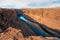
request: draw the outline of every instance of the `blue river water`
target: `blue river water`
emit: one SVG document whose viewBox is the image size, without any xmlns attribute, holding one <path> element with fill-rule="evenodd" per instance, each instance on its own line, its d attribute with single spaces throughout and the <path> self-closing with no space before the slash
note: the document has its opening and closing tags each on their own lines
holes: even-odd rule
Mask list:
<svg viewBox="0 0 60 40">
<path fill-rule="evenodd" d="M 27 20 L 22 16 L 19 17 L 19 18 L 24 21 L 27 22 Z"/>
<path fill-rule="evenodd" d="M 44 36 L 42 37 L 48 36 L 48 34 L 42 31 L 30 23 L 29 23 L 27 19 L 26 19 L 22 16 L 18 17 L 20 18 L 20 20 L 24 21 L 35 33 L 39 36 Z"/>
</svg>

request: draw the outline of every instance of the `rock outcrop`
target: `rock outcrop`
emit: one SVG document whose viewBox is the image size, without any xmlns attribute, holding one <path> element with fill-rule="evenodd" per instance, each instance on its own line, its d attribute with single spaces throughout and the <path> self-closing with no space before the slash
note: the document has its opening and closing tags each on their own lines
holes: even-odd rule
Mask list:
<svg viewBox="0 0 60 40">
<path fill-rule="evenodd" d="M 46 37 L 43 37 L 43 36 L 37 36 L 37 34 L 31 28 L 29 28 L 29 26 L 25 22 L 22 21 L 18 17 L 19 14 L 16 13 L 16 11 L 15 11 L 16 9 L 0 9 L 0 40 L 60 40 L 58 37 L 52 37 L 52 36 L 48 37 L 46 36 Z M 60 20 L 60 11 L 59 11 L 60 9 L 19 9 L 21 11 L 23 12 L 24 16 L 29 19 L 28 20 L 32 20 L 32 22 L 34 22 L 34 20 L 38 22 L 47 25 L 49 28 L 52 28 L 52 29 L 57 29 L 57 30 L 53 30 L 53 31 L 56 31 L 57 33 L 60 33 L 60 31 L 57 31 L 57 30 L 60 30 L 60 21 L 59 20 Z M 36 26 L 39 29 L 39 26 L 34 23 L 30 23 Z M 31 17 L 32 19 L 28 18 Z M 33 21 L 32 19 L 34 19 Z M 28 17 L 28 16 L 30 16 Z M 17 10 L 18 10 L 18 9 Z M 27 15 L 27 16 L 26 16 Z"/>
<path fill-rule="evenodd" d="M 47 26 L 50 28 L 56 29 L 60 30 L 60 8 L 47 8 L 41 9 L 43 8 L 39 9 L 22 9 L 25 15 L 27 15 L 32 18 L 38 22 Z"/>
</svg>

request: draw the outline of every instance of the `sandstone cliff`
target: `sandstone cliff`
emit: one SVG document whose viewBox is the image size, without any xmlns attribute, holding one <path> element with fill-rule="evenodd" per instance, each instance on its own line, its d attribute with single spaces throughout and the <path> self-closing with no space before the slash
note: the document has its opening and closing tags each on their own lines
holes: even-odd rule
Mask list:
<svg viewBox="0 0 60 40">
<path fill-rule="evenodd" d="M 60 40 L 59 38 L 51 36 L 50 37 L 46 36 L 46 37 L 41 36 L 37 36 L 37 34 L 30 28 L 29 27 L 26 23 L 20 20 L 17 15 L 20 15 L 18 14 L 17 14 L 15 10 L 17 9 L 1 9 L 0 10 L 0 40 Z M 33 23 L 34 21 L 38 21 L 36 22 L 43 24 L 48 26 L 46 27 L 53 29 L 57 29 L 52 31 L 58 32 L 56 33 L 59 34 L 60 33 L 59 29 L 60 31 L 60 10 L 59 12 L 60 8 L 54 8 L 56 9 L 51 8 L 53 9 L 18 9 L 18 10 L 22 11 L 24 15 L 28 20 L 32 22 L 32 23 L 31 24 L 35 25 L 39 30 L 39 26 L 37 24 Z M 35 20 L 32 20 L 33 18 Z M 32 19 L 30 19 L 31 17 Z M 26 17 L 26 15 L 27 15 L 27 16 Z M 30 18 L 29 19 L 29 17 L 30 17 Z"/>
</svg>

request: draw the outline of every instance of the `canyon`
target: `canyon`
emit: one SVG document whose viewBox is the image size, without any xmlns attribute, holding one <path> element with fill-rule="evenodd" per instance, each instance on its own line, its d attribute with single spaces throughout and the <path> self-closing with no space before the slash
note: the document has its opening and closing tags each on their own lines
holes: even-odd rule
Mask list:
<svg viewBox="0 0 60 40">
<path fill-rule="evenodd" d="M 0 40 L 60 40 L 60 8 L 37 8 L 37 9 L 29 9 L 29 8 L 24 8 L 24 9 L 8 9 L 6 8 L 4 9 L 4 8 L 0 8 Z M 23 16 L 21 17 L 22 18 L 22 20 L 20 19 L 20 16 Z M 47 35 L 45 35 L 45 32 Z M 23 19 L 22 17 L 24 17 Z M 24 18 L 26 18 L 25 20 Z M 44 33 L 44 36 L 43 33 Z M 27 20 L 27 21 L 26 21 Z M 27 21 L 28 21 L 28 22 Z M 38 31 L 37 31 L 38 30 Z M 39 35 L 38 34 L 39 34 Z"/>
</svg>

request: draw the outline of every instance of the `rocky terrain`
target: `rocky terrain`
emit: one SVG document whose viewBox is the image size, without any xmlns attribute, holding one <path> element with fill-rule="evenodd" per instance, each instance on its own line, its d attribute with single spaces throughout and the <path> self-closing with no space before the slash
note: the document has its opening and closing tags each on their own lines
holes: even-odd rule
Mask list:
<svg viewBox="0 0 60 40">
<path fill-rule="evenodd" d="M 0 40 L 60 40 L 60 8 L 50 8 L 50 9 L 47 8 L 47 9 L 42 9 L 40 8 L 40 9 L 2 9 L 2 8 L 0 9 Z M 23 14 L 24 17 L 26 18 L 30 23 L 40 30 L 47 33 L 49 36 L 46 36 L 44 37 L 36 34 L 35 31 L 32 30 L 25 22 L 19 19 L 19 17 L 18 16 Z M 20 11 L 20 13 L 17 13 L 16 10 L 19 10 Z M 41 28 L 41 24 L 43 26 L 44 30 Z M 48 30 L 47 32 L 46 30 Z M 45 30 L 45 29 L 47 29 Z M 43 24 L 43 25 L 42 24 Z M 40 26 L 39 25 L 40 25 Z M 48 32 L 49 31 L 49 32 Z M 50 34 L 50 35 L 49 35 Z"/>
<path fill-rule="evenodd" d="M 47 8 L 41 9 L 43 8 L 39 9 L 23 9 L 24 14 L 25 14 L 32 18 L 38 22 L 43 24 L 46 25 L 51 28 L 60 30 L 60 8 Z"/>
</svg>

